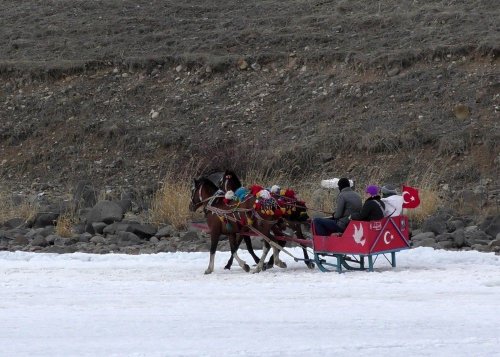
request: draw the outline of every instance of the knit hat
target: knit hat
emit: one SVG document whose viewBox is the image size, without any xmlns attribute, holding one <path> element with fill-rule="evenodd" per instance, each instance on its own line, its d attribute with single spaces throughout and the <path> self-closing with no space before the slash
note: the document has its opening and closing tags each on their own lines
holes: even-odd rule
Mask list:
<svg viewBox="0 0 500 357">
<path fill-rule="evenodd" d="M 368 185 L 364 191 L 372 196 L 374 196 L 378 195 L 379 191 L 379 187 L 375 185 Z"/>
<path fill-rule="evenodd" d="M 350 186 L 349 180 L 346 178 L 340 178 L 338 182 L 338 186 L 340 191 L 345 188 Z"/>
<path fill-rule="evenodd" d="M 397 190 L 396 189 L 393 185 L 387 184 L 383 186 L 382 185 L 381 192 L 384 195 L 393 195 L 397 194 Z"/>
</svg>

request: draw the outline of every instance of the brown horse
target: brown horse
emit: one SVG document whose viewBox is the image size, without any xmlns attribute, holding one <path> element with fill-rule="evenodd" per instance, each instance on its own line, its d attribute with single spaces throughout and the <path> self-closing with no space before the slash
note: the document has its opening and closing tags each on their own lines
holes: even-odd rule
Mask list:
<svg viewBox="0 0 500 357">
<path fill-rule="evenodd" d="M 281 202 L 285 212 L 278 223 L 278 226 L 274 228 L 283 230 L 287 227 L 291 229 L 299 239 L 305 239 L 301 225 L 305 223 L 308 219 L 307 210 L 305 203 L 294 198 L 285 197 L 283 196 L 279 202 Z M 218 175 L 219 180 L 218 184 L 220 189 L 227 191 L 235 191 L 242 186 L 241 182 L 235 173 L 230 170 L 226 170 L 222 175 Z M 309 269 L 313 269 L 315 266 L 313 262 L 309 257 L 305 246 L 301 246 L 303 251 L 305 264 Z M 243 237 L 247 246 L 247 249 L 253 257 L 254 251 L 249 237 Z M 271 268 L 274 264 L 274 254 L 264 266 L 265 269 Z M 225 269 L 230 269 L 233 261 L 233 257 L 230 257 L 226 265 Z M 286 246 L 286 241 L 280 240 L 277 243 L 282 247 Z M 272 195 L 276 197 L 278 195 Z"/>
<path fill-rule="evenodd" d="M 194 211 L 203 206 L 205 215 L 210 232 L 211 240 L 209 265 L 204 274 L 209 274 L 213 272 L 214 268 L 214 260 L 217 247 L 221 233 L 227 235 L 229 239 L 231 251 L 231 255 L 246 272 L 250 271 L 249 266 L 238 256 L 237 250 L 242 238 L 237 238 L 237 234 L 246 232 L 257 229 L 263 236 L 270 237 L 271 224 L 268 221 L 253 219 L 254 212 L 253 209 L 254 198 L 251 197 L 236 207 L 226 205 L 223 200 L 223 192 L 220 191 L 215 184 L 205 177 L 194 180 L 191 193 L 191 200 L 189 210 Z M 278 266 L 287 266 L 279 260 L 278 253 L 275 249 L 274 254 Z M 260 272 L 263 268 L 263 264 L 259 263 L 256 268 L 255 272 Z M 263 249 L 263 259 L 259 260 L 263 262 L 269 250 L 270 249 Z M 251 226 L 248 225 L 249 221 L 253 221 Z"/>
</svg>

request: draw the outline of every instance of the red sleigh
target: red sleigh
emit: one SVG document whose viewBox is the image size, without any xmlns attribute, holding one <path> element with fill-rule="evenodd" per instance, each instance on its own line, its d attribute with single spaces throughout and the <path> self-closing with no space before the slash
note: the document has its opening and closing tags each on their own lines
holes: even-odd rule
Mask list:
<svg viewBox="0 0 500 357">
<path fill-rule="evenodd" d="M 343 268 L 350 270 L 366 270 L 373 271 L 373 267 L 379 256 L 383 256 L 388 260 L 392 267 L 396 267 L 396 260 L 395 253 L 401 250 L 410 249 L 409 229 L 407 216 L 388 217 L 378 221 L 350 221 L 345 231 L 341 234 L 335 234 L 328 236 L 320 236 L 315 234 L 314 226 L 312 227 L 313 237 L 313 246 L 316 264 L 321 271 L 332 271 L 342 272 Z M 334 257 L 334 262 L 328 262 L 327 257 Z M 365 266 L 365 257 L 368 261 L 368 266 Z"/>
</svg>

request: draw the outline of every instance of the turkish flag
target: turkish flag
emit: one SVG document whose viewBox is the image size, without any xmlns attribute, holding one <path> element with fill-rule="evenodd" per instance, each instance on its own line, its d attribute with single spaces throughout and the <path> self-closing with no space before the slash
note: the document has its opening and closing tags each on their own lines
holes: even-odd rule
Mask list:
<svg viewBox="0 0 500 357">
<path fill-rule="evenodd" d="M 404 201 L 403 204 L 403 208 L 415 208 L 419 206 L 420 202 L 419 194 L 418 189 L 411 187 L 407 186 L 403 186 L 402 191 L 402 196 Z"/>
</svg>

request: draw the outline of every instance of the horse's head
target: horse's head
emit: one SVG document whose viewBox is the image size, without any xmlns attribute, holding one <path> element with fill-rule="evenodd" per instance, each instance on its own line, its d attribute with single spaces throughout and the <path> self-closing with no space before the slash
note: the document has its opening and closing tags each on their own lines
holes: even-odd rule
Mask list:
<svg viewBox="0 0 500 357">
<path fill-rule="evenodd" d="M 191 188 L 191 200 L 189 206 L 189 210 L 193 212 L 197 210 L 200 207 L 206 204 L 209 198 L 212 197 L 217 190 L 217 187 L 210 180 L 205 177 L 202 177 L 198 179 L 194 179 Z"/>
<path fill-rule="evenodd" d="M 233 171 L 229 170 L 225 170 L 224 173 L 221 178 L 219 184 L 219 188 L 227 192 L 228 191 L 235 191 L 242 186 L 241 182 L 237 176 Z"/>
</svg>

